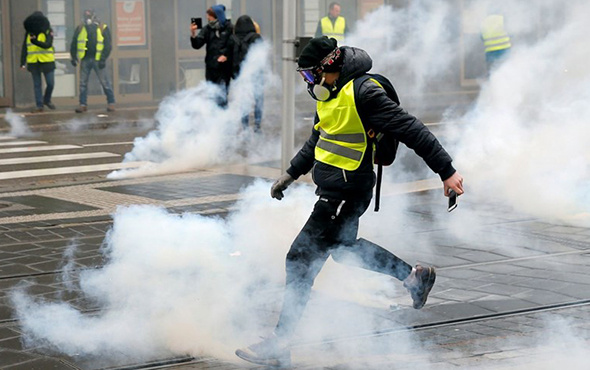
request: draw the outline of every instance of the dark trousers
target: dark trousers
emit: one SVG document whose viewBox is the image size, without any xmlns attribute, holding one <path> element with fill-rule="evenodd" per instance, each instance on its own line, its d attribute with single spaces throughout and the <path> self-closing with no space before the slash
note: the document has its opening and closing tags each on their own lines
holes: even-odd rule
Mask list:
<svg viewBox="0 0 590 370">
<path fill-rule="evenodd" d="M 41 72 L 40 68 L 35 70 L 31 72 L 33 80 L 35 100 L 37 108 L 43 108 L 44 103 L 50 103 L 54 86 L 54 70 L 46 72 Z M 45 77 L 46 87 L 44 95 L 42 89 L 42 73 Z"/>
<path fill-rule="evenodd" d="M 286 262 L 286 286 L 283 306 L 275 332 L 279 336 L 291 337 L 308 301 L 314 281 L 330 254 L 335 261 L 389 275 L 403 281 L 410 273 L 413 267 L 385 249 L 365 239 L 357 239 L 359 219 L 369 206 L 371 200 L 352 201 L 330 200 L 321 197 L 316 203 L 308 220 L 294 241 L 287 255 Z"/>
<path fill-rule="evenodd" d="M 222 107 L 226 107 L 228 103 L 228 94 L 230 78 L 230 74 L 221 69 L 206 68 L 205 74 L 206 80 L 215 84 L 219 85 L 222 89 L 221 96 L 218 97 L 217 101 L 218 105 Z"/>
</svg>

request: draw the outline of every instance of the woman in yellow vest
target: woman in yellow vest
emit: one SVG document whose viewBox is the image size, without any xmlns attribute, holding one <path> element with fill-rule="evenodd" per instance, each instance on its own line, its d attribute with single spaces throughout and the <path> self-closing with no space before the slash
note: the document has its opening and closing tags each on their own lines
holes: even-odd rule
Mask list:
<svg viewBox="0 0 590 370">
<path fill-rule="evenodd" d="M 364 50 L 351 47 L 338 47 L 335 39 L 324 37 L 311 39 L 298 58 L 298 70 L 308 86 L 308 93 L 317 101 L 317 110 L 311 136 L 291 161 L 288 170 L 271 186 L 271 197 L 281 200 L 287 187 L 302 175 L 311 172 L 318 198 L 311 215 L 292 244 L 286 258 L 286 284 L 282 309 L 275 330 L 262 341 L 236 351 L 236 355 L 247 361 L 268 366 L 290 366 L 290 341 L 307 303 L 315 278 L 330 255 L 336 262 L 350 264 L 393 277 L 401 281 L 410 294 L 415 309 L 422 308 L 435 281 L 436 274 L 433 267 L 418 265 L 414 267 L 384 248 L 365 239 L 357 239 L 359 220 L 370 204 L 375 180 L 373 165 L 373 143 L 368 132 L 372 130 L 392 136 L 415 151 L 442 180 L 445 196 L 452 189 L 458 194 L 463 194 L 462 177 L 452 166 L 452 159 L 436 138 L 421 121 L 408 113 L 389 97 L 380 84 L 366 76 L 372 65 L 372 60 Z M 398 226 L 384 219 L 384 229 Z"/>
<path fill-rule="evenodd" d="M 320 19 L 316 30 L 315 37 L 327 36 L 331 38 L 335 38 L 338 42 L 343 43 L 345 36 L 348 32 L 348 27 L 345 18 L 341 16 L 341 8 L 340 4 L 336 2 L 332 2 L 329 6 L 329 11 L 328 15 Z"/>
<path fill-rule="evenodd" d="M 53 44 L 53 33 L 51 29 L 49 20 L 40 11 L 36 11 L 25 19 L 24 25 L 26 33 L 22 47 L 21 58 L 21 70 L 27 70 L 32 74 L 36 107 L 32 111 L 32 113 L 44 112 L 44 105 L 53 110 L 55 107 L 51 101 L 52 94 L 54 87 L 54 80 L 55 60 Z M 42 75 L 44 75 L 46 84 L 45 94 L 42 91 Z"/>
</svg>

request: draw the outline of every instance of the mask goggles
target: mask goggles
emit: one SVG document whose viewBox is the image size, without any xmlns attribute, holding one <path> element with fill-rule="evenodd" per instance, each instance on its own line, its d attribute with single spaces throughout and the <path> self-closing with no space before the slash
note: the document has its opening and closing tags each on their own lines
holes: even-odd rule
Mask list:
<svg viewBox="0 0 590 370">
<path fill-rule="evenodd" d="M 300 74 L 307 85 L 308 92 L 312 98 L 318 101 L 327 101 L 331 95 L 331 89 L 327 86 L 324 85 L 325 81 L 324 70 L 327 67 L 334 65 L 339 58 L 341 53 L 340 49 L 337 48 L 326 56 L 320 63 L 319 67 L 299 68 L 297 70 Z"/>
</svg>

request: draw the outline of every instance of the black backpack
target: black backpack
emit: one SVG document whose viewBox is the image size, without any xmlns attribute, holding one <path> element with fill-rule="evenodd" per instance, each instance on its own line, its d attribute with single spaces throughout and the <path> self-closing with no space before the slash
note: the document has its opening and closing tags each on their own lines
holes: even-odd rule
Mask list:
<svg viewBox="0 0 590 370">
<path fill-rule="evenodd" d="M 375 199 L 375 211 L 376 213 L 379 209 L 381 184 L 382 180 L 383 166 L 389 166 L 394 162 L 399 144 L 398 140 L 390 135 L 384 133 L 376 132 L 371 128 L 367 131 L 367 135 L 372 145 L 373 143 L 375 148 L 374 155 L 374 163 L 378 166 Z M 377 74 L 366 74 L 354 80 L 354 86 L 355 100 L 357 97 L 360 86 L 368 79 L 373 79 L 377 81 L 386 92 L 389 98 L 393 100 L 396 104 L 400 105 L 399 97 L 390 81 L 384 76 Z"/>
</svg>

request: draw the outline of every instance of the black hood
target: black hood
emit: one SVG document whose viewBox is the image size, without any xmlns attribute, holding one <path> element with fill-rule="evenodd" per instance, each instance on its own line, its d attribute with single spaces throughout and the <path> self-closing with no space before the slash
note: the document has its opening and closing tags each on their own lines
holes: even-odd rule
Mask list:
<svg viewBox="0 0 590 370">
<path fill-rule="evenodd" d="M 372 67 L 372 60 L 366 51 L 353 47 L 344 46 L 340 48 L 343 53 L 343 65 L 337 83 L 338 90 L 340 89 L 350 81 L 368 72 Z"/>
<path fill-rule="evenodd" d="M 45 17 L 43 13 L 38 10 L 30 15 L 24 20 L 23 24 L 25 29 L 28 33 L 36 35 L 40 33 L 45 32 L 50 28 L 50 23 L 47 17 Z"/>
<path fill-rule="evenodd" d="M 234 27 L 234 30 L 236 34 L 242 34 L 244 35 L 252 32 L 256 33 L 256 30 L 253 21 L 249 16 L 245 15 L 243 15 L 238 18 Z"/>
</svg>

